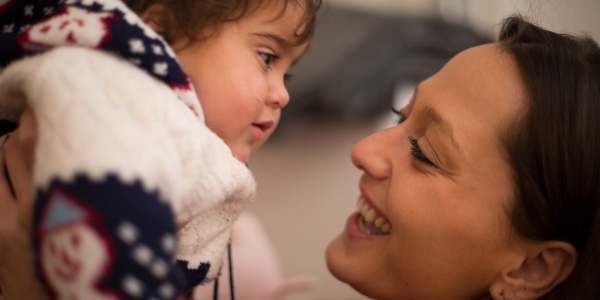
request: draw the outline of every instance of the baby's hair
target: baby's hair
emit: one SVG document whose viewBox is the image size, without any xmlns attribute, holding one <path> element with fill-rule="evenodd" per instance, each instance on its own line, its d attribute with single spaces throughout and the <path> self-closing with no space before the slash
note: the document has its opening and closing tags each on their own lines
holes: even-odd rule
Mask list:
<svg viewBox="0 0 600 300">
<path fill-rule="evenodd" d="M 282 14 L 290 4 L 297 5 L 304 10 L 304 15 L 298 27 L 296 44 L 302 44 L 310 40 L 314 35 L 316 24 L 316 15 L 322 3 L 322 0 L 123 0 L 136 13 L 141 14 L 155 4 L 162 5 L 166 11 L 161 16 L 159 27 L 163 29 L 160 33 L 167 42 L 171 43 L 175 39 L 183 36 L 192 41 L 198 41 L 208 37 L 201 34 L 206 28 L 216 29 L 224 23 L 236 21 L 255 11 L 269 5 L 281 5 Z"/>
</svg>

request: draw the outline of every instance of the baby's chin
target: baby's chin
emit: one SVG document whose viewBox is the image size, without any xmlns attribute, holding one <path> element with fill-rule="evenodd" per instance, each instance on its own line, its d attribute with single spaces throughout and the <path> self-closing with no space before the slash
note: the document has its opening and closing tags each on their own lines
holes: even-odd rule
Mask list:
<svg viewBox="0 0 600 300">
<path fill-rule="evenodd" d="M 233 147 L 229 146 L 232 151 L 233 156 L 235 157 L 242 162 L 247 163 L 249 160 L 252 154 L 259 149 L 264 144 L 262 143 L 254 143 L 256 144 L 248 145 L 239 145 L 235 147 Z"/>
<path fill-rule="evenodd" d="M 251 154 L 252 154 L 253 150 L 248 147 L 237 147 L 232 149 L 231 148 L 233 156 L 242 162 L 247 163 L 250 158 Z"/>
</svg>

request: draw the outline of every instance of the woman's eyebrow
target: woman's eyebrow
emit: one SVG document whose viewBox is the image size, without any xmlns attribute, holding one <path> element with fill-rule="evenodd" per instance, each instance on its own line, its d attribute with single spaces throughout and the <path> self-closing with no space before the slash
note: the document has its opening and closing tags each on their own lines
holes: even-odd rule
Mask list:
<svg viewBox="0 0 600 300">
<path fill-rule="evenodd" d="M 459 145 L 454 137 L 453 128 L 451 124 L 438 113 L 435 109 L 431 107 L 426 105 L 424 106 L 422 111 L 425 118 L 432 122 L 432 124 L 436 126 L 445 134 L 449 137 L 453 145 L 460 151 Z"/>
</svg>

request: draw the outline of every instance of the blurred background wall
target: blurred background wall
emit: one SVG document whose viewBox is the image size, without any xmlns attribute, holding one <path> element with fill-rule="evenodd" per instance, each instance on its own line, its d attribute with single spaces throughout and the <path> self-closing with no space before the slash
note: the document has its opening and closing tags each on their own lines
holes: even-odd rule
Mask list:
<svg viewBox="0 0 600 300">
<path fill-rule="evenodd" d="M 357 183 L 360 173 L 352 166 L 349 154 L 353 145 L 363 137 L 394 122 L 387 112 L 389 106 L 409 96 L 414 82 L 432 74 L 454 53 L 473 44 L 495 39 L 498 22 L 507 15 L 518 11 L 549 29 L 574 33 L 589 32 L 598 42 L 600 34 L 600 1 L 596 0 L 461 0 L 330 0 L 329 7 L 321 17 L 315 43 L 307 57 L 291 72 L 295 77 L 290 83 L 291 105 L 284 111 L 283 122 L 276 135 L 251 158 L 250 165 L 259 184 L 258 197 L 249 210 L 260 218 L 280 257 L 285 278 L 290 278 L 301 275 L 312 275 L 317 281 L 317 286 L 311 291 L 285 298 L 294 300 L 307 299 L 367 299 L 333 278 L 325 268 L 324 251 L 329 241 L 342 230 L 345 220 L 353 210 L 358 193 Z M 452 44 L 452 49 L 440 49 L 441 44 Z M 382 65 L 394 66 L 384 70 Z"/>
<path fill-rule="evenodd" d="M 579 32 L 589 32 L 597 40 L 600 36 L 600 19 L 598 15 L 600 11 L 600 2 L 595 0 L 396 0 L 332 0 L 328 1 L 335 6 L 354 8 L 381 14 L 403 15 L 408 14 L 426 16 L 440 16 L 450 21 L 457 22 L 464 22 L 483 32 L 488 32 L 507 14 L 518 11 L 532 18 L 548 29 L 578 33 Z"/>
</svg>

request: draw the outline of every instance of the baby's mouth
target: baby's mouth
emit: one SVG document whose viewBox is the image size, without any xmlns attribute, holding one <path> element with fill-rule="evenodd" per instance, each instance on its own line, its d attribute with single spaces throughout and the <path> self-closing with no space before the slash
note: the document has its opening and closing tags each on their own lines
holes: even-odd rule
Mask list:
<svg viewBox="0 0 600 300">
<path fill-rule="evenodd" d="M 391 225 L 388 220 L 384 217 L 379 215 L 376 209 L 371 206 L 366 200 L 365 202 L 364 196 L 360 196 L 357 202 L 357 210 L 360 214 L 357 221 L 358 228 L 365 233 L 372 235 L 389 235 L 391 232 Z"/>
</svg>

